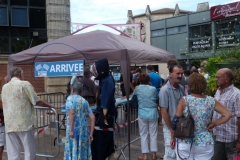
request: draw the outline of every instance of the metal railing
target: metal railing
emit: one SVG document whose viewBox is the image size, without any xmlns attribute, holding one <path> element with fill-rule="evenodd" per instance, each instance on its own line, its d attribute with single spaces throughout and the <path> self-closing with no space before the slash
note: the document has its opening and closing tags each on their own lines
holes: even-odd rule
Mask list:
<svg viewBox="0 0 240 160">
<path fill-rule="evenodd" d="M 133 143 L 140 139 L 139 133 L 139 129 L 137 121 L 138 115 L 138 111 L 139 110 L 130 108 L 130 113 L 127 113 L 126 110 L 126 102 L 128 101 L 123 101 L 125 102 L 119 103 L 117 104 L 118 118 L 117 116 L 116 122 L 118 126 L 119 126 L 117 130 L 114 131 L 114 140 L 116 148 L 115 149 L 116 151 L 120 151 L 120 152 L 117 159 L 119 159 L 122 155 L 124 159 L 127 160 L 127 158 L 124 152 L 125 149 L 128 145 Z M 131 123 L 130 130 L 130 142 L 128 142 L 128 126 L 126 125 L 130 125 L 127 122 L 127 114 L 131 114 L 129 115 Z"/>
<path fill-rule="evenodd" d="M 65 101 L 65 97 L 66 95 L 62 92 L 54 92 L 52 93 L 48 93 L 38 94 L 38 97 L 42 100 L 48 103 L 49 103 L 53 104 L 56 109 L 61 109 L 63 105 L 64 105 L 66 100 Z"/>
<path fill-rule="evenodd" d="M 53 108 L 49 108 L 45 107 L 35 106 L 36 123 L 35 132 L 36 153 L 37 153 L 36 156 L 48 158 L 53 158 L 58 156 L 60 152 L 60 146 L 58 145 L 54 146 L 54 141 L 55 137 L 58 143 L 60 141 L 59 136 L 59 123 L 57 111 Z"/>
</svg>

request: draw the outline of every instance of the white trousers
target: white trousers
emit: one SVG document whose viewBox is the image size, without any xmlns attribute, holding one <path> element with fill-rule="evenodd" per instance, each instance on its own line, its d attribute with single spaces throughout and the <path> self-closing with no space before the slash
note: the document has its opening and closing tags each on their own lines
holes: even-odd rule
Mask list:
<svg viewBox="0 0 240 160">
<path fill-rule="evenodd" d="M 188 144 L 180 142 L 178 144 L 178 152 L 182 159 L 186 158 L 188 160 L 210 160 L 214 153 L 214 145 L 202 146 L 196 146 L 192 145 L 192 148 L 190 153 L 190 148 L 191 144 Z M 181 160 L 177 153 L 177 143 L 175 149 L 176 150 L 177 160 Z"/>
<path fill-rule="evenodd" d="M 35 160 L 36 150 L 35 142 L 34 138 L 34 134 L 35 130 L 33 129 L 32 129 L 28 131 L 18 132 L 12 132 L 6 133 L 6 140 L 7 150 L 8 160 L 20 160 L 21 145 L 21 141 L 22 142 L 24 149 L 25 156 L 25 160 Z"/>
<path fill-rule="evenodd" d="M 162 159 L 167 160 L 176 160 L 176 156 L 175 151 L 174 149 L 171 149 L 170 145 L 171 137 L 171 133 L 167 126 L 166 125 L 165 123 L 163 126 L 164 142 L 165 151 L 164 158 Z"/>
<path fill-rule="evenodd" d="M 152 120 L 138 118 L 139 130 L 141 141 L 141 147 L 142 153 L 149 153 L 148 140 L 148 134 L 150 137 L 150 151 L 152 152 L 156 152 L 158 151 L 157 142 L 158 124 L 158 119 L 150 119 Z"/>
</svg>

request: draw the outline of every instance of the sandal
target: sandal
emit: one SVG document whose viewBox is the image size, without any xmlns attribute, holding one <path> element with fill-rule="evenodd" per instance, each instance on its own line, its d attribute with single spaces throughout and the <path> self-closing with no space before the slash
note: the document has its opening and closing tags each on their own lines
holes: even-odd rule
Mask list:
<svg viewBox="0 0 240 160">
<path fill-rule="evenodd" d="M 148 160 L 148 158 L 143 156 L 139 156 L 138 159 L 139 160 Z"/>
<path fill-rule="evenodd" d="M 163 159 L 164 157 L 164 155 L 162 155 L 161 154 L 160 159 Z"/>
</svg>

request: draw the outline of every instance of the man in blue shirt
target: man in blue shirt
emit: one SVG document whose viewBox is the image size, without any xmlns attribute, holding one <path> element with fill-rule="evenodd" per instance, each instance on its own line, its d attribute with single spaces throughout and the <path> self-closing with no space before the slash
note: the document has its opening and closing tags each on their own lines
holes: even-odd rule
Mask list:
<svg viewBox="0 0 240 160">
<path fill-rule="evenodd" d="M 162 85 L 162 81 L 160 75 L 155 72 L 152 65 L 148 65 L 147 68 L 148 73 L 150 77 L 150 81 L 151 85 L 155 87 L 155 89 L 156 87 L 158 94 Z"/>
</svg>

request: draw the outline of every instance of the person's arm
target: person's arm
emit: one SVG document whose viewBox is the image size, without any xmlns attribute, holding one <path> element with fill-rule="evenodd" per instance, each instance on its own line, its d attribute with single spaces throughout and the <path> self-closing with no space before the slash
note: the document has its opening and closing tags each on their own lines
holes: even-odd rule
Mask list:
<svg viewBox="0 0 240 160">
<path fill-rule="evenodd" d="M 164 88 L 164 89 L 160 91 L 159 96 L 159 105 L 161 108 L 161 113 L 165 123 L 169 130 L 171 130 L 171 122 L 170 117 L 168 113 L 169 103 L 169 99 L 168 94 L 166 88 Z"/>
<path fill-rule="evenodd" d="M 180 117 L 182 117 L 184 108 L 186 107 L 186 103 L 184 98 L 181 98 L 181 99 L 178 104 L 175 115 L 172 121 L 171 131 L 172 130 L 173 131 L 171 135 L 171 138 L 174 139 L 175 137 L 174 132 L 176 128 L 176 126 Z"/>
<path fill-rule="evenodd" d="M 184 108 L 186 107 L 186 103 L 184 98 L 181 98 L 181 99 L 178 104 L 175 115 L 171 123 L 172 123 L 171 130 L 171 137 L 170 146 L 173 150 L 175 146 L 173 145 L 171 144 L 176 142 L 174 142 L 175 140 L 175 134 L 176 126 L 178 122 L 180 117 L 182 117 Z"/>
<path fill-rule="evenodd" d="M 161 113 L 165 123 L 166 123 L 166 127 L 167 126 L 170 131 L 171 129 L 171 122 L 170 117 L 168 113 L 167 108 L 161 107 Z"/>
<path fill-rule="evenodd" d="M 160 75 L 159 84 L 159 88 L 163 87 L 162 86 L 162 80 Z"/>
<path fill-rule="evenodd" d="M 219 125 L 228 121 L 232 116 L 231 112 L 219 102 L 220 101 L 215 100 L 215 111 L 222 115 L 220 118 L 215 121 L 211 122 L 208 126 L 207 129 L 210 130 L 214 128 L 215 126 Z"/>
<path fill-rule="evenodd" d="M 68 113 L 69 119 L 69 136 L 72 138 L 74 138 L 73 130 L 74 128 L 73 129 L 74 118 L 74 114 L 75 114 L 73 109 L 70 109 Z"/>
<path fill-rule="evenodd" d="M 36 103 L 36 105 L 44 107 L 54 108 L 54 105 L 52 104 L 47 103 L 40 99 L 40 101 L 39 99 Z"/>
<path fill-rule="evenodd" d="M 92 143 L 93 140 L 93 136 L 95 124 L 95 117 L 93 113 L 91 113 L 90 115 L 89 113 L 90 122 L 91 120 L 90 125 L 90 140 Z"/>
<path fill-rule="evenodd" d="M 133 91 L 134 89 L 134 87 L 131 81 L 130 83 L 130 87 Z"/>
</svg>

